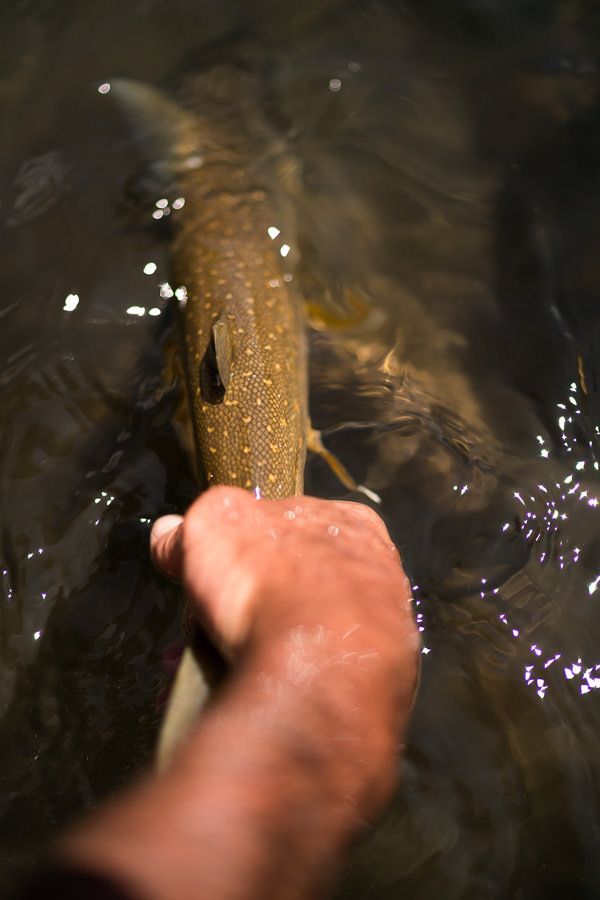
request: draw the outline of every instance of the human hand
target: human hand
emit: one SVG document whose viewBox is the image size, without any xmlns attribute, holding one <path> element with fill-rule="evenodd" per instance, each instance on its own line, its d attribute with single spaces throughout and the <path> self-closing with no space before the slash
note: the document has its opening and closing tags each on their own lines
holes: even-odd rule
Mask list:
<svg viewBox="0 0 600 900">
<path fill-rule="evenodd" d="M 359 503 L 324 500 L 310 497 L 257 501 L 250 493 L 234 487 L 215 487 L 201 496 L 184 517 L 166 516 L 155 522 L 150 540 L 154 562 L 168 577 L 183 581 L 187 597 L 198 618 L 227 656 L 235 656 L 255 637 L 272 635 L 279 628 L 319 624 L 342 631 L 347 624 L 389 634 L 396 652 L 405 645 L 413 652 L 418 643 L 410 609 L 410 587 L 383 521 L 373 510 Z"/>
<path fill-rule="evenodd" d="M 371 786 L 377 786 L 363 809 L 368 816 L 375 812 L 391 789 L 393 762 L 412 702 L 416 683 L 419 641 L 411 610 L 409 584 L 383 521 L 374 511 L 362 504 L 298 497 L 287 500 L 260 500 L 236 487 L 216 487 L 199 497 L 184 519 L 170 516 L 155 522 L 151 541 L 153 557 L 158 567 L 171 577 L 182 580 L 191 608 L 224 655 L 234 660 L 239 656 L 257 661 L 255 667 L 276 674 L 280 694 L 288 689 L 280 685 L 305 685 L 311 704 L 323 703 L 344 729 L 369 729 L 371 740 L 365 753 L 373 759 Z"/>
</svg>

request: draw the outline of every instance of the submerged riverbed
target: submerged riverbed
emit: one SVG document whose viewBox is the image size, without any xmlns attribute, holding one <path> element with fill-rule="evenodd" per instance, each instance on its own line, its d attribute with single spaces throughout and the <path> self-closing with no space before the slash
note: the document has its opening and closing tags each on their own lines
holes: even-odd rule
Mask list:
<svg viewBox="0 0 600 900">
<path fill-rule="evenodd" d="M 215 40 L 253 39 L 273 60 L 268 99 L 301 166 L 302 188 L 294 203 L 303 261 L 295 277 L 312 310 L 310 403 L 315 424 L 355 477 L 382 496 L 381 510 L 411 575 L 423 641 L 421 686 L 406 750 L 405 778 L 392 808 L 350 865 L 339 898 L 590 898 L 599 896 L 600 632 L 600 309 L 600 15 L 591 1 L 309 2 L 296 11 L 267 1 L 23 1 L 0 13 L 5 49 L 0 65 L 3 136 L 0 152 L 0 422 L 1 556 L 0 651 L 0 884 L 8 884 L 58 830 L 127 782 L 151 755 L 167 678 L 163 653 L 179 635 L 181 607 L 177 592 L 152 571 L 147 550 L 150 522 L 161 513 L 183 510 L 195 494 L 194 476 L 175 420 L 181 392 L 164 359 L 173 340 L 176 299 L 169 281 L 169 228 L 181 205 L 155 188 L 130 128 L 116 110 L 108 86 L 115 77 L 135 77 L 175 94 Z M 349 497 L 320 460 L 308 461 L 306 491 L 326 497 Z"/>
</svg>

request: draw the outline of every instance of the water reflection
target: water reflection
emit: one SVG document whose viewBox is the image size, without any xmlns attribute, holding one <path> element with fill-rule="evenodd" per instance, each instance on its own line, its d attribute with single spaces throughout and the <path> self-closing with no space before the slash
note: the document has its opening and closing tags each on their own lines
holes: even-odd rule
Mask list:
<svg viewBox="0 0 600 900">
<path fill-rule="evenodd" d="M 298 282 L 320 327 L 311 334 L 311 405 L 315 424 L 359 481 L 381 495 L 383 514 L 410 570 L 423 646 L 423 679 L 410 736 L 406 777 L 393 808 L 352 864 L 340 897 L 593 897 L 600 891 L 597 807 L 600 721 L 598 451 L 598 88 L 600 21 L 592 4 L 509 2 L 312 4 L 280 28 L 281 12 L 266 0 L 243 8 L 266 42 L 276 33 L 273 70 L 264 103 L 300 168 L 274 146 L 273 159 L 292 194 L 296 232 L 283 214 L 268 230 L 283 255 L 301 252 Z M 111 107 L 108 76 L 141 78 L 201 104 L 193 85 L 205 44 L 242 20 L 236 3 L 197 7 L 143 1 L 114 12 L 90 1 L 64 15 L 51 3 L 34 19 L 8 21 L 28 61 L 0 83 L 17 126 L 4 146 L 1 268 L 8 299 L 3 307 L 0 480 L 4 498 L 0 547 L 3 599 L 0 615 L 2 728 L 2 851 L 6 872 L 43 837 L 125 781 L 151 752 L 165 676 L 160 653 L 178 631 L 178 598 L 147 565 L 147 532 L 156 514 L 185 508 L 195 489 L 179 432 L 177 379 L 165 367 L 175 304 L 187 302 L 185 286 L 168 281 L 170 223 L 187 199 L 146 172 L 131 135 Z M 307 489 L 325 496 L 339 496 L 339 484 L 315 458 L 309 462 Z"/>
</svg>

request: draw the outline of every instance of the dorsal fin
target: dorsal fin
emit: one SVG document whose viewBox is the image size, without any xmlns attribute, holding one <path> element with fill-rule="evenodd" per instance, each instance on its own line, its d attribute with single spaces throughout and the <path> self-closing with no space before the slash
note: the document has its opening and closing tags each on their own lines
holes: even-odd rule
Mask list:
<svg viewBox="0 0 600 900">
<path fill-rule="evenodd" d="M 163 92 L 158 89 L 137 81 L 128 79 L 116 79 L 111 82 L 111 90 L 124 113 L 133 126 L 143 152 L 149 161 L 159 172 L 172 176 L 202 165 L 202 148 L 200 144 L 200 131 L 197 119 L 194 115 L 181 107 Z"/>
<path fill-rule="evenodd" d="M 232 349 L 231 340 L 227 323 L 223 318 L 218 318 L 212 327 L 210 339 L 199 368 L 199 380 L 201 397 L 206 403 L 218 404 L 223 402 L 227 387 L 230 379 L 232 359 Z"/>
</svg>

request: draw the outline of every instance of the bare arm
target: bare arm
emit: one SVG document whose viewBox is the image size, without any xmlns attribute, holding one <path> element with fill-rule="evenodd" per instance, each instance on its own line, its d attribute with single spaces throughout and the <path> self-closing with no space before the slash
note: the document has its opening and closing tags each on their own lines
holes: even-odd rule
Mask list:
<svg viewBox="0 0 600 900">
<path fill-rule="evenodd" d="M 410 609 L 408 584 L 382 521 L 364 506 L 303 497 L 288 501 L 257 501 L 241 490 L 216 487 L 196 502 L 179 528 L 155 536 L 153 551 L 158 564 L 173 576 L 182 576 L 188 597 L 208 631 L 234 663 L 233 675 L 166 773 L 148 778 L 62 841 L 57 857 L 72 865 L 105 873 L 139 900 L 204 900 L 310 900 L 328 892 L 351 844 L 381 812 L 395 784 L 398 751 L 412 701 L 416 678 L 418 641 Z"/>
</svg>

